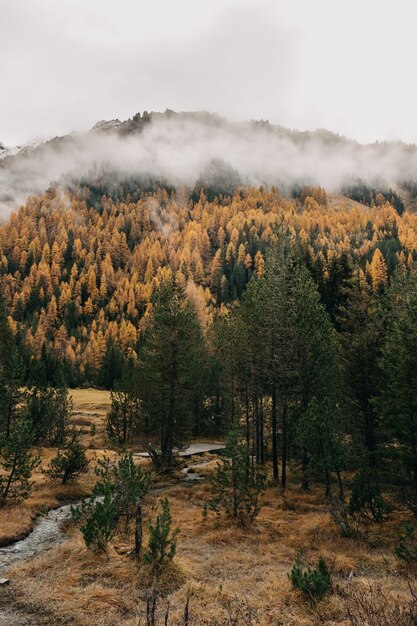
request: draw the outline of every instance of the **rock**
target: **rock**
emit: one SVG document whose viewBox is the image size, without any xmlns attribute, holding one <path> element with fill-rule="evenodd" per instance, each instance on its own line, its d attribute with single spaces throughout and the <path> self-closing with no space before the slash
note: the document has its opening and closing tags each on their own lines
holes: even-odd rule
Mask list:
<svg viewBox="0 0 417 626">
<path fill-rule="evenodd" d="M 9 584 L 10 582 L 10 580 L 5 578 L 0 578 L 0 586 L 5 586 Z"/>
</svg>

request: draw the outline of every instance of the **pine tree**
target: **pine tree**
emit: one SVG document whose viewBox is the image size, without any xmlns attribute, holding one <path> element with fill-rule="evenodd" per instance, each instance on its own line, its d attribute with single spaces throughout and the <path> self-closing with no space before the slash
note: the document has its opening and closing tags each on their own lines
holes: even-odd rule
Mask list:
<svg viewBox="0 0 417 626">
<path fill-rule="evenodd" d="M 111 490 L 107 488 L 101 500 L 94 500 L 87 509 L 88 513 L 84 523 L 80 529 L 87 547 L 92 547 L 98 551 L 105 551 L 109 542 L 112 538 L 116 530 L 117 522 L 117 511 L 116 504 L 112 496 Z M 78 517 L 78 513 L 74 514 Z"/>
<path fill-rule="evenodd" d="M 124 520 L 124 530 L 127 534 L 132 519 L 135 519 L 135 552 L 136 558 L 140 557 L 142 542 L 142 503 L 151 486 L 151 476 L 149 471 L 145 470 L 139 465 L 134 465 L 132 454 L 127 452 L 116 463 L 112 463 L 107 459 L 100 461 L 96 469 L 96 473 L 99 479 L 95 487 L 95 494 L 99 495 L 110 492 L 115 503 L 117 521 Z"/>
<path fill-rule="evenodd" d="M 172 519 L 168 499 L 164 498 L 161 502 L 162 511 L 157 517 L 155 525 L 149 522 L 149 535 L 148 548 L 144 555 L 145 561 L 151 565 L 152 569 L 155 574 L 160 574 L 166 565 L 173 560 L 176 552 L 176 548 L 177 544 L 176 540 L 179 533 L 179 528 L 171 529 Z"/>
<path fill-rule="evenodd" d="M 63 445 L 65 440 L 66 430 L 72 411 L 72 399 L 66 386 L 52 387 L 45 383 L 39 382 L 30 386 L 26 395 L 26 415 L 32 425 L 35 443 L 45 442 L 51 445 Z"/>
<path fill-rule="evenodd" d="M 398 317 L 388 335 L 382 358 L 383 381 L 379 398 L 379 404 L 382 414 L 382 429 L 386 444 L 383 448 L 395 470 L 389 473 L 388 480 L 417 517 L 417 400 L 415 391 L 417 384 L 417 279 L 413 274 L 407 283 L 405 295 L 400 303 Z"/>
<path fill-rule="evenodd" d="M 11 331 L 3 301 L 0 292 L 0 435 L 4 433 L 7 438 L 10 434 L 14 423 L 19 413 L 23 396 L 21 388 L 23 380 L 23 364 L 15 342 L 15 339 Z"/>
<path fill-rule="evenodd" d="M 117 389 L 111 392 L 111 406 L 110 411 L 107 417 L 106 427 L 108 436 L 120 446 L 125 446 L 131 438 L 133 431 L 138 429 L 141 412 L 141 403 L 134 386 L 132 373 L 128 374 L 125 367 L 125 373 L 121 382 L 117 385 Z M 134 366 L 130 366 L 132 370 Z"/>
<path fill-rule="evenodd" d="M 172 279 L 158 287 L 152 298 L 152 312 L 145 333 L 141 356 L 142 369 L 140 371 L 138 393 L 149 416 L 149 428 L 160 435 L 160 454 L 158 460 L 161 470 L 172 467 L 176 447 L 183 443 L 191 431 L 196 406 L 195 389 L 202 375 L 203 353 L 203 342 L 201 330 L 195 312 L 187 301 L 184 290 Z"/>
<path fill-rule="evenodd" d="M 289 234 L 286 230 L 285 225 L 281 225 L 277 235 L 277 242 L 269 249 L 265 269 L 265 277 L 259 297 L 263 316 L 261 323 L 263 337 L 262 341 L 266 352 L 265 370 L 266 379 L 270 385 L 272 400 L 272 445 L 274 478 L 278 478 L 278 407 L 281 413 L 281 486 L 285 489 L 287 476 L 289 424 L 289 408 L 292 397 L 296 374 L 295 365 L 295 336 L 293 296 L 293 282 L 296 259 L 294 248 Z"/>
<path fill-rule="evenodd" d="M 33 444 L 34 437 L 30 423 L 26 420 L 22 418 L 17 418 L 13 424 L 9 436 L 4 435 L 0 436 L 0 507 L 5 505 L 9 499 L 20 499 L 25 498 L 29 495 L 32 485 L 30 479 L 33 471 L 39 463 L 39 456 L 33 453 L 31 449 Z"/>
<path fill-rule="evenodd" d="M 325 482 L 326 496 L 329 502 L 331 515 L 339 526 L 343 535 L 348 536 L 352 533 L 342 474 L 346 464 L 346 451 L 344 439 L 344 427 L 341 410 L 332 396 L 319 399 L 313 397 L 302 414 L 297 424 L 296 435 L 298 440 L 308 454 L 309 463 L 308 470 L 314 476 Z M 333 492 L 336 485 L 336 493 Z"/>
<path fill-rule="evenodd" d="M 341 381 L 339 367 L 339 353 L 336 335 L 328 314 L 320 300 L 318 290 L 306 268 L 301 265 L 294 269 L 292 299 L 293 314 L 292 321 L 294 330 L 293 335 L 294 344 L 292 349 L 295 378 L 293 389 L 293 397 L 296 405 L 292 407 L 291 425 L 293 435 L 296 428 L 297 417 L 305 412 L 313 398 L 321 400 L 331 397 L 335 407 L 341 396 Z M 294 449 L 298 449 L 302 466 L 302 486 L 304 490 L 308 488 L 308 472 L 309 456 L 307 448 L 298 444 L 297 437 L 292 436 L 291 440 Z"/>
<path fill-rule="evenodd" d="M 79 442 L 79 433 L 75 430 L 70 436 L 68 440 L 62 448 L 58 450 L 57 455 L 51 461 L 49 467 L 42 472 L 52 480 L 61 480 L 62 484 L 66 484 L 77 479 L 80 475 L 88 472 L 88 468 L 89 462 L 86 455 L 85 449 Z"/>
<path fill-rule="evenodd" d="M 363 270 L 357 270 L 347 290 L 346 304 L 339 312 L 338 318 L 341 329 L 342 360 L 344 380 L 346 384 L 348 405 L 352 419 L 349 428 L 352 438 L 359 443 L 359 449 L 364 448 L 368 452 L 370 460 L 374 463 L 378 440 L 378 414 L 373 398 L 378 394 L 381 381 L 381 374 L 379 365 L 385 332 L 382 316 L 382 310 L 377 297 L 367 282 Z"/>
<path fill-rule="evenodd" d="M 241 442 L 238 430 L 234 427 L 228 434 L 225 449 L 215 471 L 210 478 L 212 497 L 205 507 L 219 514 L 223 512 L 240 526 L 253 522 L 260 509 L 259 497 L 263 490 L 265 479 L 264 475 L 249 466 L 249 450 L 246 443 Z"/>
</svg>

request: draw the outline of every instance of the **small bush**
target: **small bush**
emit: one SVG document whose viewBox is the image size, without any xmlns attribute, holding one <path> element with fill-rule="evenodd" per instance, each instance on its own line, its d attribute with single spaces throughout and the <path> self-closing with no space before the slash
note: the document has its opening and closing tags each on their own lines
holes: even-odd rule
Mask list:
<svg viewBox="0 0 417 626">
<path fill-rule="evenodd" d="M 176 552 L 176 539 L 179 532 L 179 527 L 171 531 L 172 519 L 168 500 L 165 498 L 161 501 L 162 511 L 157 517 L 155 527 L 149 521 L 149 539 L 147 552 L 144 554 L 144 558 L 147 563 L 151 565 L 152 569 L 155 573 L 159 573 L 167 563 L 173 560 Z"/>
<path fill-rule="evenodd" d="M 316 568 L 312 569 L 311 567 L 303 568 L 300 562 L 296 561 L 289 574 L 289 578 L 294 588 L 299 589 L 313 600 L 324 596 L 331 586 L 331 576 L 328 567 L 324 558 L 320 557 Z"/>
<path fill-rule="evenodd" d="M 215 470 L 210 478 L 212 497 L 205 506 L 204 515 L 209 509 L 219 514 L 223 513 L 229 518 L 234 520 L 237 525 L 243 527 L 253 522 L 260 510 L 260 496 L 264 489 L 265 483 L 265 476 L 257 470 L 253 471 L 249 463 L 249 451 L 247 445 L 241 441 L 237 430 L 231 430 L 228 435 L 225 448 Z"/>
<path fill-rule="evenodd" d="M 417 541 L 415 537 L 416 529 L 414 525 L 408 522 L 402 524 L 398 532 L 398 543 L 395 549 L 395 554 L 399 559 L 404 561 L 411 565 L 417 563 Z"/>
<path fill-rule="evenodd" d="M 349 513 L 354 516 L 359 515 L 363 517 L 379 523 L 383 522 L 388 512 L 388 507 L 382 498 L 380 486 L 378 482 L 369 470 L 362 470 L 356 474 L 352 482 L 351 489 L 351 493 L 349 505 Z"/>
<path fill-rule="evenodd" d="M 85 449 L 79 442 L 70 442 L 63 450 L 59 450 L 56 457 L 52 459 L 49 468 L 42 472 L 52 480 L 61 480 L 63 484 L 75 480 L 81 474 L 88 472 L 88 466 L 89 462 L 86 456 Z"/>
<path fill-rule="evenodd" d="M 353 589 L 348 597 L 348 603 L 347 616 L 351 626 L 413 626 L 417 625 L 417 596 L 413 589 L 409 586 L 409 598 L 406 600 L 401 600 L 396 596 L 390 596 L 384 589 L 382 585 L 378 585 L 373 587 L 369 584 L 369 588 Z"/>
<path fill-rule="evenodd" d="M 81 529 L 87 547 L 92 547 L 100 551 L 106 550 L 108 543 L 112 538 L 117 526 L 117 506 L 109 490 L 104 496 L 102 500 L 95 500 L 90 507 L 84 524 Z"/>
</svg>

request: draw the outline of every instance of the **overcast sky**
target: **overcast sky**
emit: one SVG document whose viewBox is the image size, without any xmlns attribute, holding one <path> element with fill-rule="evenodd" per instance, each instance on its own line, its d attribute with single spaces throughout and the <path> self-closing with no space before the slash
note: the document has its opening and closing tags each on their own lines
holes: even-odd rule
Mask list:
<svg viewBox="0 0 417 626">
<path fill-rule="evenodd" d="M 10 145 L 88 128 L 100 119 L 127 118 L 142 110 L 210 110 L 234 119 L 261 118 L 297 129 L 324 127 L 364 142 L 396 138 L 411 142 L 417 141 L 417 84 L 415 78 L 417 4 L 412 0 L 277 0 L 273 2 L 255 0 L 0 0 L 0 141 Z"/>
</svg>

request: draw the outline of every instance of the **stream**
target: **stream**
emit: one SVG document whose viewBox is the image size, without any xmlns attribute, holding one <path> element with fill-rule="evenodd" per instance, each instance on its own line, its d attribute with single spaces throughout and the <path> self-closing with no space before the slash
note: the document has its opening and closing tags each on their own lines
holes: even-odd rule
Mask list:
<svg viewBox="0 0 417 626">
<path fill-rule="evenodd" d="M 13 565 L 33 557 L 66 541 L 66 536 L 63 530 L 64 523 L 71 518 L 71 507 L 81 503 L 67 504 L 50 511 L 45 515 L 38 517 L 31 532 L 27 537 L 8 546 L 0 549 L 0 577 L 7 577 L 6 570 Z M 176 483 L 152 490 L 155 493 L 161 493 L 168 489 L 183 485 L 191 486 L 192 484 L 204 479 L 194 468 L 205 466 L 207 461 L 182 469 L 184 477 Z M 25 617 L 7 609 L 0 609 L 0 626 L 36 626 L 37 622 L 28 617 Z"/>
<path fill-rule="evenodd" d="M 38 517 L 35 523 L 32 531 L 27 537 L 8 546 L 0 549 L 0 574 L 2 574 L 3 570 L 16 563 L 25 560 L 65 541 L 65 535 L 62 530 L 63 523 L 71 518 L 71 505 L 68 504 L 52 510 L 47 513 L 47 515 Z"/>
</svg>

